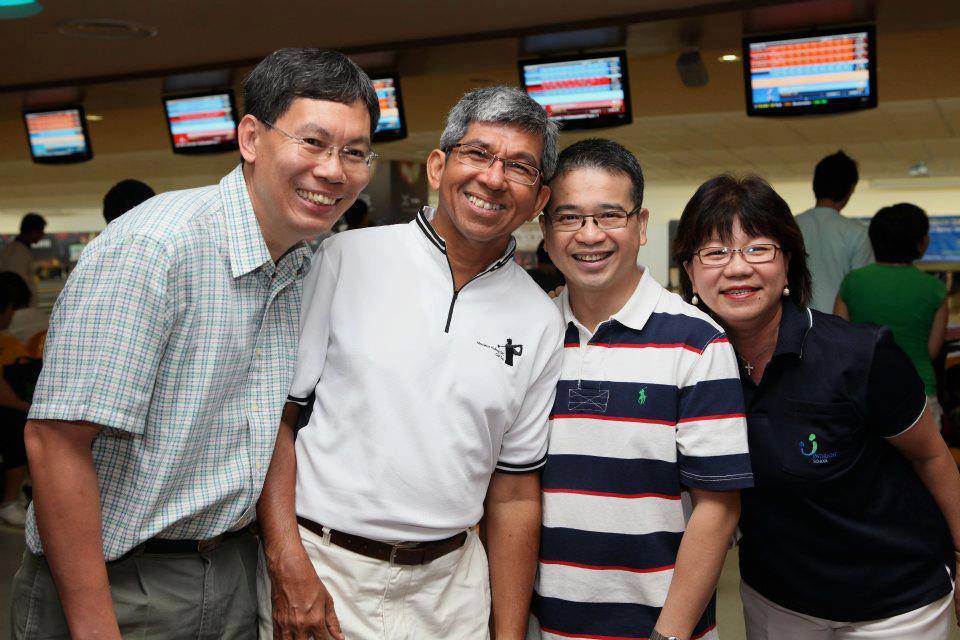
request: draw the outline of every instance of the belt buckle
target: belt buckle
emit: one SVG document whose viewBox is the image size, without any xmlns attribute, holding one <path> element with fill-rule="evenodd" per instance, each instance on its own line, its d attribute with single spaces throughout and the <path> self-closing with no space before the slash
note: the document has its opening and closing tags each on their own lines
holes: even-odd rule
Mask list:
<svg viewBox="0 0 960 640">
<path fill-rule="evenodd" d="M 221 543 L 225 535 L 221 534 L 220 535 L 204 540 L 198 541 L 197 546 L 198 552 L 203 553 L 209 552 L 215 550 Z"/>
<path fill-rule="evenodd" d="M 389 563 L 394 566 L 397 552 L 404 549 L 409 549 L 414 548 L 420 546 L 420 543 L 414 542 L 401 542 L 391 546 L 391 549 L 389 559 Z"/>
</svg>

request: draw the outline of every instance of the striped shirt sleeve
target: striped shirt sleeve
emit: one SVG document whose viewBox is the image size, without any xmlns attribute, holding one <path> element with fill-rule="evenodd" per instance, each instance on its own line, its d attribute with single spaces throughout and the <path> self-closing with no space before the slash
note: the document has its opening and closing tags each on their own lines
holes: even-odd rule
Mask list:
<svg viewBox="0 0 960 640">
<path fill-rule="evenodd" d="M 735 353 L 724 334 L 720 333 L 710 339 L 692 365 L 681 385 L 677 431 L 678 466 L 681 482 L 688 487 L 719 491 L 753 487 L 752 471 L 748 451 L 745 412 Z"/>
</svg>

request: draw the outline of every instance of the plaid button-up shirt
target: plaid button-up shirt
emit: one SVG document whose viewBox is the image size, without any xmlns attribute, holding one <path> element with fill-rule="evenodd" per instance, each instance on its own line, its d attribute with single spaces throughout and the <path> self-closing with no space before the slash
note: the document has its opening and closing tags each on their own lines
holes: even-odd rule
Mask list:
<svg viewBox="0 0 960 640">
<path fill-rule="evenodd" d="M 87 247 L 54 307 L 45 352 L 45 360 L 29 418 L 88 422 L 103 426 L 92 447 L 100 487 L 105 560 L 115 559 L 150 537 L 181 539 L 208 538 L 251 523 L 274 446 L 281 411 L 295 365 L 303 275 L 309 267 L 309 250 L 302 244 L 274 264 L 262 236 L 239 166 L 214 186 L 160 195 L 121 217 Z M 35 553 L 43 553 L 31 507 L 26 528 L 28 547 Z"/>
</svg>

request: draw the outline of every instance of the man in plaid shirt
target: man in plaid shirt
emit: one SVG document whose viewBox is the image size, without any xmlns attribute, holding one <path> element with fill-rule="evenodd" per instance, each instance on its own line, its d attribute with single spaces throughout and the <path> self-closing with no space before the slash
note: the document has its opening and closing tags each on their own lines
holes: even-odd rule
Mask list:
<svg viewBox="0 0 960 640">
<path fill-rule="evenodd" d="M 274 446 L 281 410 L 295 361 L 303 274 L 310 266 L 304 239 L 328 230 L 369 182 L 370 139 L 379 117 L 379 105 L 369 77 L 343 55 L 312 49 L 284 49 L 271 54 L 254 69 L 244 84 L 245 111 L 237 132 L 243 162 L 217 185 L 156 196 L 115 222 L 87 248 L 54 307 L 43 369 L 25 433 L 36 498 L 27 521 L 27 549 L 13 585 L 12 613 L 14 638 L 119 637 L 248 639 L 256 637 L 256 540 L 248 531 Z"/>
</svg>

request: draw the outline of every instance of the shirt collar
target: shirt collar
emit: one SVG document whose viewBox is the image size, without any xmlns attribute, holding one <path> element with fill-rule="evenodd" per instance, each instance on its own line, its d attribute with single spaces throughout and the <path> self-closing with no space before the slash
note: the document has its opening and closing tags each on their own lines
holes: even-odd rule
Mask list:
<svg viewBox="0 0 960 640">
<path fill-rule="evenodd" d="M 447 250 L 445 241 L 433 227 L 432 222 L 436 213 L 436 209 L 430 206 L 424 206 L 410 224 L 419 229 L 419 235 L 427 241 L 430 246 L 441 254 L 446 262 Z M 505 252 L 482 272 L 478 276 L 501 268 L 513 259 L 516 249 L 516 240 L 512 235 Z"/>
<path fill-rule="evenodd" d="M 782 303 L 782 312 L 776 348 L 773 355 L 794 354 L 802 358 L 802 354 L 804 342 L 809 332 L 812 328 L 813 321 L 812 312 L 808 309 L 799 307 L 791 301 L 787 300 Z"/>
<path fill-rule="evenodd" d="M 610 317 L 622 324 L 636 331 L 641 331 L 650 317 L 659 302 L 664 289 L 650 273 L 648 268 L 641 266 L 643 273 L 633 293 L 623 307 Z M 583 326 L 576 318 L 570 305 L 569 296 L 569 287 L 565 287 L 559 298 L 559 305 L 566 325 L 573 321 L 576 326 Z"/>
<path fill-rule="evenodd" d="M 219 185 L 223 204 L 223 212 L 232 277 L 237 278 L 253 271 L 272 260 L 252 205 L 242 171 L 242 164 L 238 166 L 221 180 Z"/>
</svg>

